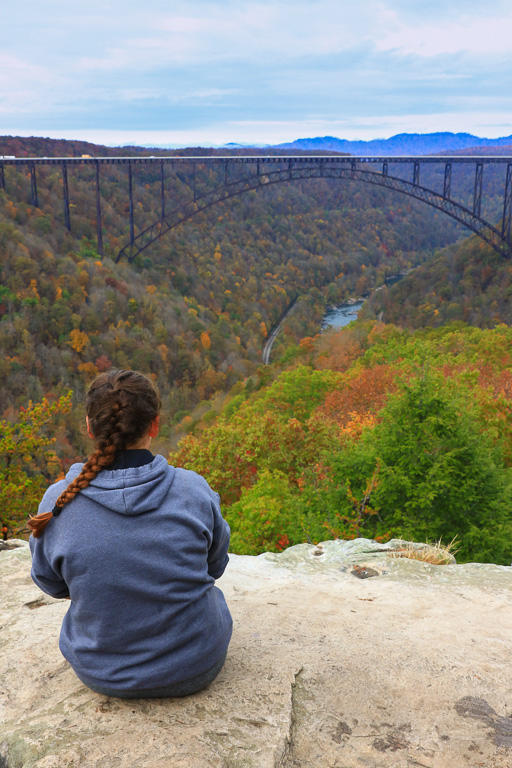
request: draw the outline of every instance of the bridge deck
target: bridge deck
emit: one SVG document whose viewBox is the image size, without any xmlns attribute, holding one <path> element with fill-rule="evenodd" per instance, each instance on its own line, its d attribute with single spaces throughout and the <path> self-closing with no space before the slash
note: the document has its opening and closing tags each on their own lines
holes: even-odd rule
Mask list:
<svg viewBox="0 0 512 768">
<path fill-rule="evenodd" d="M 389 163 L 405 164 L 418 162 L 432 164 L 448 163 L 469 164 L 479 163 L 486 164 L 507 164 L 512 162 L 512 155 L 426 155 L 385 156 L 325 155 L 295 155 L 275 156 L 253 155 L 247 156 L 218 155 L 214 156 L 140 156 L 124 157 L 120 156 L 102 157 L 44 157 L 24 158 L 0 156 L 0 165 L 90 165 L 103 164 L 107 165 L 140 164 L 158 164 L 162 162 L 166 164 L 206 163 L 213 164 L 229 162 L 236 164 L 255 164 L 259 163 L 278 164 L 291 163 L 303 164 L 324 162 L 329 164 L 364 163 L 378 164 Z"/>
</svg>

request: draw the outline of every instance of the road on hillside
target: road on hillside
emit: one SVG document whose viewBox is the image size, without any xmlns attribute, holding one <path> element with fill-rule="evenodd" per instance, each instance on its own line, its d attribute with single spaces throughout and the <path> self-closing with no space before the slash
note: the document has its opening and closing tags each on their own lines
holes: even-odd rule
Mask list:
<svg viewBox="0 0 512 768">
<path fill-rule="evenodd" d="M 270 355 L 273 344 L 285 321 L 294 308 L 297 300 L 296 297 L 285 311 L 276 324 L 271 330 L 264 343 L 262 353 L 262 361 L 264 365 L 269 365 L 270 359 Z"/>
</svg>

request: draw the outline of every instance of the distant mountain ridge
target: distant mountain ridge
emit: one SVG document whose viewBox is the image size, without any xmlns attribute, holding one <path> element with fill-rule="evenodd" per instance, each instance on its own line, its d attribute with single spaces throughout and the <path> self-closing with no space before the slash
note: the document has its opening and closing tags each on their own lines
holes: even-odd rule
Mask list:
<svg viewBox="0 0 512 768">
<path fill-rule="evenodd" d="M 299 139 L 293 142 L 274 145 L 274 148 L 297 150 L 323 150 L 341 152 L 356 155 L 387 155 L 392 156 L 433 154 L 450 150 L 460 150 L 470 148 L 512 145 L 512 136 L 493 139 L 482 138 L 466 133 L 439 132 L 427 134 L 410 134 L 406 133 L 398 134 L 387 139 L 378 139 L 367 141 L 352 141 L 329 136 L 323 137 Z"/>
</svg>

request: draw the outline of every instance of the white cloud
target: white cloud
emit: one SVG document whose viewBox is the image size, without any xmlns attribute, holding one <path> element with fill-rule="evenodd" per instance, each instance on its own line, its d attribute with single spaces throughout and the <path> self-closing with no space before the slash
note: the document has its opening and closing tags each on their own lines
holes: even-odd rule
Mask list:
<svg viewBox="0 0 512 768">
<path fill-rule="evenodd" d="M 24 125 L 32 133 L 61 127 L 85 129 L 122 126 L 115 134 L 132 143 L 138 135 L 143 143 L 260 142 L 288 141 L 301 136 L 330 134 L 350 138 L 372 138 L 402 131 L 465 130 L 490 136 L 511 132 L 509 94 L 512 90 L 512 15 L 508 0 L 488 0 L 484 10 L 477 0 L 367 0 L 233 0 L 147 0 L 143 6 L 131 0 L 76 0 L 72 5 L 61 0 L 26 0 L 6 7 L 2 20 L 11 33 L 3 39 L 0 60 L 0 109 L 4 133 Z M 167 139 L 143 139 L 142 135 L 164 136 L 157 129 L 174 126 Z"/>
<path fill-rule="evenodd" d="M 392 51 L 405 55 L 416 55 L 422 57 L 429 57 L 447 54 L 451 56 L 458 52 L 470 53 L 474 56 L 502 54 L 510 55 L 512 35 L 512 12 L 502 16 L 469 16 L 463 13 L 455 20 L 447 21 L 442 18 L 428 24 L 419 20 L 414 23 L 404 21 L 397 12 L 381 4 L 378 13 L 378 23 L 379 33 L 370 36 L 378 51 Z"/>
<path fill-rule="evenodd" d="M 414 114 L 391 113 L 368 117 L 355 116 L 334 120 L 320 117 L 296 121 L 232 121 L 231 135 L 241 136 L 240 141 L 273 141 L 268 137 L 277 136 L 274 142 L 279 143 L 300 138 L 329 135 L 354 140 L 368 140 L 378 138 L 386 138 L 398 133 L 426 133 L 442 131 L 459 132 L 467 132 L 486 137 L 498 137 L 512 134 L 512 109 L 507 113 L 453 112 Z"/>
<path fill-rule="evenodd" d="M 315 4 L 301 0 L 292 6 L 286 3 L 271 4 L 263 2 L 235 2 L 198 4 L 194 16 L 187 5 L 188 15 L 181 15 L 178 8 L 174 14 L 148 15 L 144 22 L 124 31 L 124 47 L 108 45 L 102 50 L 95 50 L 94 55 L 83 55 L 78 60 L 78 67 L 93 71 L 152 69 L 168 65 L 191 66 L 239 61 L 266 66 L 273 62 L 278 65 L 284 61 L 323 57 L 339 53 L 359 44 L 367 25 L 365 15 L 332 0 L 320 0 Z"/>
<path fill-rule="evenodd" d="M 483 114 L 468 111 L 460 113 L 418 114 L 390 114 L 369 118 L 358 117 L 333 120 L 318 118 L 290 121 L 269 120 L 251 121 L 238 120 L 207 124 L 201 127 L 179 130 L 118 130 L 110 129 L 44 130 L 44 128 L 27 131 L 21 128 L 13 131 L 14 135 L 43 135 L 53 138 L 80 139 L 113 146 L 136 145 L 160 146 L 169 145 L 187 146 L 220 145 L 233 141 L 247 143 L 269 144 L 287 142 L 300 138 L 329 135 L 354 140 L 366 140 L 389 137 L 401 132 L 416 133 L 427 133 L 440 131 L 467 132 L 491 138 L 512 135 L 512 111 L 505 115 L 498 113 Z"/>
<path fill-rule="evenodd" d="M 33 63 L 26 59 L 7 53 L 0 53 L 0 114 L 14 111 L 26 113 L 32 110 L 35 103 L 41 106 L 44 102 L 44 93 L 53 85 L 53 78 L 51 70 L 39 64 Z"/>
</svg>

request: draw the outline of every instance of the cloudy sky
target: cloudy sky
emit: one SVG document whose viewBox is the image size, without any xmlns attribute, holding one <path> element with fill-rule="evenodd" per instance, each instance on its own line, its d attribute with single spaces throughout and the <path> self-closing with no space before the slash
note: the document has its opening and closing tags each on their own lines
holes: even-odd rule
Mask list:
<svg viewBox="0 0 512 768">
<path fill-rule="evenodd" d="M 80 138 L 112 144 L 132 143 L 197 145 L 230 142 L 278 143 L 298 138 L 329 135 L 351 139 L 381 138 L 404 132 L 464 131 L 487 137 L 512 135 L 512 3 L 508 0 L 324 0 L 138 0 L 19 0 L 3 4 L 0 52 L 0 134 Z"/>
</svg>

